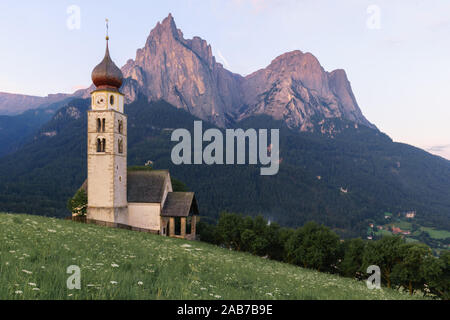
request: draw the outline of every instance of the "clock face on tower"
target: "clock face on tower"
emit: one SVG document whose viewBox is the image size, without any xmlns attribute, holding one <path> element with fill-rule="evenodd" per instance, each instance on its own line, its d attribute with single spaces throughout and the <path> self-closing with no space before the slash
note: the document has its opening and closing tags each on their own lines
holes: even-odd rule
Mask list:
<svg viewBox="0 0 450 320">
<path fill-rule="evenodd" d="M 107 96 L 104 94 L 97 94 L 95 97 L 95 106 L 99 108 L 105 108 L 107 104 Z"/>
</svg>

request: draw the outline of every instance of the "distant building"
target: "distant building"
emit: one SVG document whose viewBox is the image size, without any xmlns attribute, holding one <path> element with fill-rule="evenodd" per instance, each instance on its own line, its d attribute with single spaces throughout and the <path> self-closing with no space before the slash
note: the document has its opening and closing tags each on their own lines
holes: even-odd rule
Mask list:
<svg viewBox="0 0 450 320">
<path fill-rule="evenodd" d="M 392 227 L 392 231 L 394 235 L 395 234 L 410 235 L 411 233 L 411 231 L 407 230 L 402 230 L 401 228 L 397 227 Z"/>
<path fill-rule="evenodd" d="M 409 212 L 405 212 L 404 215 L 406 218 L 410 219 L 414 219 L 416 215 L 416 211 L 407 211 Z"/>
</svg>

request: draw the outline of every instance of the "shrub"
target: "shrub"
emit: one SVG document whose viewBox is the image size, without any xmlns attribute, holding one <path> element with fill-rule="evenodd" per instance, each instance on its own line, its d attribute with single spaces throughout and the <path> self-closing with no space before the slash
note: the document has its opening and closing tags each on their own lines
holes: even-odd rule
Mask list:
<svg viewBox="0 0 450 320">
<path fill-rule="evenodd" d="M 87 201 L 88 203 L 87 195 L 84 189 L 79 189 L 73 198 L 69 199 L 68 202 L 67 206 L 70 211 L 75 216 L 83 217 L 86 216 L 87 212 Z"/>
</svg>

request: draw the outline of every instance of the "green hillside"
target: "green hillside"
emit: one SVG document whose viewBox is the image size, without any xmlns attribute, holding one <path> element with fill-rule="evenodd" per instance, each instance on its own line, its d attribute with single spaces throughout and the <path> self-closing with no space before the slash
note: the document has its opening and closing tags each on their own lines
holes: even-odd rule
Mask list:
<svg viewBox="0 0 450 320">
<path fill-rule="evenodd" d="M 45 104 L 36 109 L 28 110 L 21 114 L 12 116 L 0 115 L 0 157 L 4 156 L 17 150 L 40 129 L 40 127 L 49 121 L 57 110 L 66 105 L 72 98 L 68 98 L 58 102 L 50 104 Z"/>
<path fill-rule="evenodd" d="M 367 290 L 365 283 L 300 268 L 294 266 L 220 248 L 200 242 L 190 242 L 143 233 L 107 228 L 36 216 L 0 214 L 0 233 L 2 237 L 0 244 L 0 299 L 227 299 L 419 299 L 419 296 L 412 296 L 387 289 L 377 290 Z M 68 290 L 66 286 L 67 277 L 66 268 L 74 264 L 81 268 L 81 290 Z"/>
<path fill-rule="evenodd" d="M 177 166 L 172 163 L 170 157 L 172 148 L 175 144 L 170 141 L 172 129 L 185 128 L 192 130 L 195 117 L 163 101 L 148 103 L 147 98 L 143 97 L 125 108 L 128 118 L 128 162 L 129 166 L 145 164 L 149 160 L 153 161 L 155 169 L 170 169 L 171 175 L 187 184 L 190 190 L 195 191 L 202 215 L 214 219 L 223 211 L 238 212 L 254 216 L 259 214 L 284 226 L 300 226 L 311 220 L 325 224 L 345 238 L 360 236 L 366 237 L 368 221 L 374 221 L 379 224 L 384 223 L 384 212 L 417 211 L 417 220 L 422 226 L 450 230 L 450 162 L 408 145 L 395 143 L 387 136 L 375 130 L 338 121 L 326 124 L 340 131 L 332 137 L 316 133 L 300 133 L 287 129 L 281 121 L 277 122 L 266 116 L 250 118 L 233 125 L 242 128 L 280 128 L 280 155 L 282 159 L 279 174 L 275 176 L 260 176 L 260 166 L 239 165 L 227 166 L 185 165 Z M 86 178 L 86 114 L 90 100 L 76 100 L 57 112 L 53 119 L 44 125 L 34 139 L 14 153 L 0 159 L 0 210 L 7 212 L 22 212 L 60 217 L 68 215 L 66 207 L 67 200 L 80 186 Z M 204 131 L 209 127 L 208 123 L 203 122 Z"/>
</svg>

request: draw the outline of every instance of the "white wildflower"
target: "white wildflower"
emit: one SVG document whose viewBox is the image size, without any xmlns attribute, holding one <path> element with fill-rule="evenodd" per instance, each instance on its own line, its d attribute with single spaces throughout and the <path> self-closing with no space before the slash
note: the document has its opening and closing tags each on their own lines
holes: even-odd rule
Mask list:
<svg viewBox="0 0 450 320">
<path fill-rule="evenodd" d="M 24 293 L 20 290 L 18 290 L 14 292 L 16 293 L 14 294 L 20 294 Z"/>
<path fill-rule="evenodd" d="M 114 285 L 118 284 L 118 282 L 114 281 L 110 281 L 110 283 Z"/>
<path fill-rule="evenodd" d="M 111 267 L 116 268 L 118 268 L 120 266 L 114 263 L 113 264 L 112 262 Z"/>
<path fill-rule="evenodd" d="M 30 283 L 32 282 L 28 283 L 28 285 L 35 287 L 36 285 L 36 283 Z"/>
<path fill-rule="evenodd" d="M 139 280 L 138 285 L 142 286 L 144 284 L 142 283 L 144 282 L 140 281 Z"/>
<path fill-rule="evenodd" d="M 32 274 L 33 272 L 23 269 L 22 272 L 23 272 L 27 274 Z"/>
</svg>

